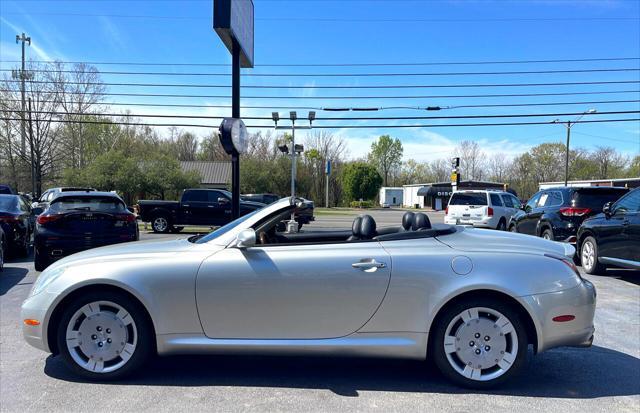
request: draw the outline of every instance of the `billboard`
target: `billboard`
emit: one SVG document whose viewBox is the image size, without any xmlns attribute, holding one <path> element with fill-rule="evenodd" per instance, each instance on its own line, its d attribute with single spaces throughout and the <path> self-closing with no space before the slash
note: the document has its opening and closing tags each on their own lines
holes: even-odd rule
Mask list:
<svg viewBox="0 0 640 413">
<path fill-rule="evenodd" d="M 213 25 L 214 29 L 230 52 L 233 52 L 233 44 L 234 38 L 240 47 L 240 65 L 244 68 L 252 68 L 254 60 L 254 7 L 253 0 L 214 0 L 214 14 Z"/>
</svg>

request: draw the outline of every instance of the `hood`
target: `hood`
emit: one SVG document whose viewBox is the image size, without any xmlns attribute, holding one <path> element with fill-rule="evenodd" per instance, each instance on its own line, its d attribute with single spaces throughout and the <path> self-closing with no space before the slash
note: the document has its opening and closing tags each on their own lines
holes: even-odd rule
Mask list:
<svg viewBox="0 0 640 413">
<path fill-rule="evenodd" d="M 456 233 L 445 236 L 438 237 L 439 241 L 457 250 L 473 252 L 481 252 L 486 251 L 495 252 L 500 251 L 505 252 L 526 253 L 543 254 L 547 253 L 572 258 L 575 252 L 575 248 L 569 244 L 546 240 L 538 237 L 523 234 L 501 231 L 458 226 Z"/>
<path fill-rule="evenodd" d="M 54 268 L 91 260 L 99 260 L 103 262 L 118 260 L 152 258 L 161 255 L 175 254 L 197 249 L 196 244 L 189 242 L 187 238 L 173 240 L 154 240 L 138 241 L 122 243 L 91 249 L 68 256 L 54 263 L 48 268 Z"/>
</svg>

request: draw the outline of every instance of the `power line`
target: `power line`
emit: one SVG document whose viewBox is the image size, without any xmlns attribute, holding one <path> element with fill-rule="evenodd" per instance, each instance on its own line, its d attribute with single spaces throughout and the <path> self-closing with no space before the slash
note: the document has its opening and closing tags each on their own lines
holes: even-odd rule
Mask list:
<svg viewBox="0 0 640 413">
<path fill-rule="evenodd" d="M 255 67 L 353 67 L 418 66 L 438 66 L 461 65 L 526 64 L 569 63 L 599 62 L 640 60 L 640 57 L 610 57 L 608 58 L 592 58 L 558 59 L 522 60 L 469 61 L 437 62 L 377 62 L 355 63 L 292 63 L 270 64 L 256 64 Z M 128 62 L 106 61 L 68 61 L 56 59 L 54 60 L 32 60 L 32 62 L 41 63 L 54 63 L 100 65 L 135 66 L 161 66 L 196 67 L 230 67 L 232 64 L 224 63 L 179 63 L 157 62 Z M 21 61 L 11 60 L 0 60 L 0 63 L 18 63 Z"/>
<path fill-rule="evenodd" d="M 511 114 L 489 115 L 456 115 L 434 116 L 398 116 L 376 117 L 318 117 L 315 121 L 347 121 L 354 120 L 358 121 L 397 120 L 416 120 L 439 119 L 484 119 L 507 118 L 548 117 L 580 116 L 585 112 L 572 112 L 570 113 L 552 113 L 530 114 Z M 191 119 L 223 119 L 224 116 L 197 115 L 157 114 L 107 113 L 93 113 L 31 110 L 31 113 L 58 115 L 90 116 L 127 117 L 154 118 Z M 618 111 L 599 112 L 590 116 L 631 114 L 639 114 L 640 110 Z M 272 120 L 271 116 L 267 117 L 243 117 L 243 119 L 254 120 Z M 22 111 L 14 109 L 13 113 L 21 113 Z"/>
<path fill-rule="evenodd" d="M 399 72 L 379 73 L 248 73 L 246 72 L 241 75 L 244 77 L 401 77 L 448 76 L 458 76 L 511 75 L 535 75 L 558 74 L 581 73 L 606 73 L 629 72 L 639 72 L 640 68 L 634 67 L 632 68 L 612 68 L 588 69 L 535 70 L 517 71 L 455 72 L 409 72 L 403 73 Z M 184 72 L 180 73 L 172 72 L 144 72 L 122 71 L 100 71 L 99 73 L 103 75 L 149 75 L 172 76 L 223 76 L 221 77 L 231 76 L 231 73 L 211 72 Z M 73 70 L 35 69 L 32 72 L 57 73 L 77 73 Z"/>
<path fill-rule="evenodd" d="M 640 103 L 640 100 L 598 100 L 594 101 L 564 102 L 523 103 L 503 104 L 485 104 L 463 105 L 436 107 L 442 109 L 481 108 L 514 107 L 562 106 L 569 105 L 593 105 L 629 103 Z M 95 105 L 109 106 L 155 107 L 214 108 L 231 108 L 231 105 L 209 105 L 187 104 L 170 104 L 133 102 L 129 103 L 121 102 L 102 102 Z M 246 105 L 243 109 L 266 109 L 270 110 L 277 109 L 330 111 L 334 108 L 327 107 L 305 106 L 276 106 Z M 428 110 L 428 107 L 411 106 L 389 106 L 385 107 L 381 107 L 367 108 L 375 111 L 392 110 L 416 110 L 423 111 Z M 41 103 L 50 103 L 71 104 L 75 103 L 74 101 L 40 100 Z M 358 111 L 363 108 L 346 108 L 346 111 Z M 4 101 L 19 102 L 19 99 L 13 99 L 9 98 Z"/>
<path fill-rule="evenodd" d="M 495 87 L 535 87 L 558 86 L 595 85 L 620 84 L 639 84 L 640 80 L 621 80 L 617 81 L 603 81 L 569 82 L 531 83 L 484 84 L 458 84 L 436 85 L 325 85 L 312 86 L 308 85 L 298 85 L 294 86 L 284 85 L 243 85 L 242 88 L 249 89 L 408 89 L 431 88 L 472 88 Z M 91 85 L 147 87 L 170 87 L 193 88 L 230 88 L 231 85 L 194 84 L 158 83 L 134 83 L 124 82 L 120 83 L 102 82 L 66 82 L 60 82 L 69 85 L 76 85 L 87 86 Z M 30 80 L 29 83 L 40 84 L 55 84 L 55 81 L 39 80 Z M 19 82 L 19 80 L 8 79 L 4 81 L 10 83 Z"/>
<path fill-rule="evenodd" d="M 278 17 L 256 17 L 255 21 L 276 22 L 326 22 L 371 23 L 403 23 L 420 22 L 443 23 L 466 22 L 543 22 L 566 21 L 636 21 L 638 18 L 628 16 L 596 17 L 589 16 L 581 17 L 516 17 L 494 18 L 345 18 L 333 17 L 282 16 Z M 183 15 L 148 15 L 84 13 L 60 12 L 29 12 L 28 15 L 79 17 L 97 17 L 143 19 L 172 20 L 210 20 L 210 17 Z M 17 13 L 5 13 L 8 15 L 25 15 L 28 13 Z"/>
<path fill-rule="evenodd" d="M 499 123 L 452 124 L 414 124 L 392 125 L 342 125 L 334 126 L 314 125 L 313 129 L 373 129 L 396 128 L 424 128 L 447 127 L 471 127 L 494 126 L 514 126 L 537 125 L 548 125 L 555 124 L 551 121 L 545 122 L 521 122 Z M 159 123 L 120 122 L 106 121 L 97 121 L 58 119 L 52 119 L 47 122 L 60 123 L 95 124 L 138 126 L 175 127 L 191 127 L 216 128 L 218 125 L 191 124 Z M 580 120 L 572 123 L 600 123 L 619 122 L 640 121 L 640 118 L 623 118 L 620 119 Z M 274 127 L 269 125 L 247 125 L 246 128 L 255 128 L 268 129 Z M 0 120 L 9 121 L 15 121 L 20 118 L 1 117 Z"/>
<path fill-rule="evenodd" d="M 292 99 L 319 100 L 323 99 L 332 100 L 367 99 L 425 99 L 448 98 L 452 99 L 457 98 L 485 98 L 508 97 L 558 96 L 587 95 L 639 93 L 640 90 L 618 90 L 616 91 L 594 91 L 572 92 L 529 93 L 519 94 L 496 94 L 474 95 L 420 95 L 408 96 L 404 95 L 400 96 L 242 96 L 242 99 Z M 209 98 L 230 99 L 231 95 L 202 95 L 180 94 L 163 94 L 141 93 L 123 93 L 105 92 L 94 95 L 107 96 L 127 96 L 150 97 L 194 98 Z M 88 93 L 71 91 L 66 93 L 72 95 L 85 95 Z M 8 89 L 0 89 L 1 92 L 12 92 Z"/>
<path fill-rule="evenodd" d="M 624 139 L 608 137 L 604 136 L 598 135 L 589 134 L 581 132 L 577 132 L 573 131 L 573 133 L 586 136 L 591 137 L 599 138 L 609 140 L 624 142 L 633 143 L 640 143 L 640 135 L 636 141 L 624 140 Z"/>
</svg>

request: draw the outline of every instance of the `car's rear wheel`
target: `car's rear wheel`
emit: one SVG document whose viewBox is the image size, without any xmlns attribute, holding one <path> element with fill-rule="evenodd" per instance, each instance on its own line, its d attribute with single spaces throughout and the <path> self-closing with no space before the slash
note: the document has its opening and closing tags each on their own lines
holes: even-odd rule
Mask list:
<svg viewBox="0 0 640 413">
<path fill-rule="evenodd" d="M 552 230 L 547 228 L 547 229 L 544 230 L 541 235 L 542 238 L 548 240 L 552 240 L 554 239 Z"/>
<path fill-rule="evenodd" d="M 580 250 L 580 258 L 581 264 L 586 273 L 591 274 L 596 274 L 600 273 L 604 270 L 604 266 L 598 262 L 598 250 L 597 243 L 594 237 L 588 236 L 583 240 Z"/>
<path fill-rule="evenodd" d="M 504 218 L 501 218 L 496 228 L 497 230 L 501 231 L 505 231 L 506 229 L 506 220 L 505 222 Z"/>
<path fill-rule="evenodd" d="M 510 306 L 491 299 L 478 298 L 457 303 L 445 310 L 434 330 L 434 340 L 431 350 L 436 364 L 442 373 L 453 382 L 467 387 L 478 388 L 488 388 L 499 384 L 518 374 L 525 362 L 528 343 L 525 329 L 517 313 Z"/>
<path fill-rule="evenodd" d="M 152 223 L 152 228 L 154 232 L 161 233 L 167 233 L 169 232 L 171 228 L 171 224 L 169 220 L 166 216 L 162 215 L 158 215 L 153 218 Z"/>
<path fill-rule="evenodd" d="M 512 232 L 517 233 L 517 229 L 515 224 L 514 224 L 509 227 L 509 231 Z"/>
<path fill-rule="evenodd" d="M 152 342 L 153 336 L 145 311 L 139 304 L 122 293 L 114 292 L 92 292 L 78 297 L 67 306 L 61 320 L 57 334 L 57 341 L 61 356 L 69 367 L 76 373 L 86 378 L 102 380 L 117 379 L 136 371 L 152 353 L 153 346 Z"/>
</svg>

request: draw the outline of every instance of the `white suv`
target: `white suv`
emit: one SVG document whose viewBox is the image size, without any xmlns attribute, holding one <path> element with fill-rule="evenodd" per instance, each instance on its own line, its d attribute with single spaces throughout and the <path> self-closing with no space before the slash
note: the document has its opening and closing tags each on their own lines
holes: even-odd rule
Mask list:
<svg viewBox="0 0 640 413">
<path fill-rule="evenodd" d="M 482 228 L 491 228 L 501 230 L 505 230 L 510 219 L 520 208 L 520 201 L 513 195 L 505 191 L 487 190 L 461 190 L 453 193 L 450 198 L 446 209 L 444 222 L 447 224 L 470 225 Z"/>
</svg>

